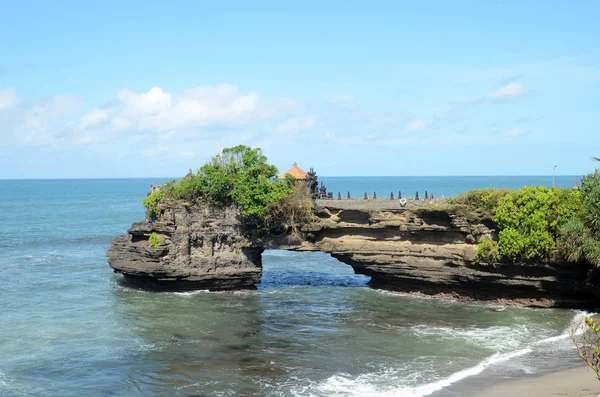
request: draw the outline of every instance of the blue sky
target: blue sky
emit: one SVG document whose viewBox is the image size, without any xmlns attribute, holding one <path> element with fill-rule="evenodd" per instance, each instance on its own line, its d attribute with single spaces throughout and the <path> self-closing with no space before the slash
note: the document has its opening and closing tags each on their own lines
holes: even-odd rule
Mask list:
<svg viewBox="0 0 600 397">
<path fill-rule="evenodd" d="M 270 160 L 283 171 L 295 161 L 303 168 L 314 167 L 320 175 L 550 175 L 554 164 L 559 175 L 581 175 L 596 167 L 590 156 L 600 156 L 598 111 L 600 100 L 600 4 L 595 1 L 547 1 L 542 4 L 534 1 L 366 1 L 239 2 L 163 1 L 41 2 L 3 2 L 0 26 L 0 178 L 126 177 L 181 176 L 225 147 L 241 144 L 263 147 Z"/>
</svg>

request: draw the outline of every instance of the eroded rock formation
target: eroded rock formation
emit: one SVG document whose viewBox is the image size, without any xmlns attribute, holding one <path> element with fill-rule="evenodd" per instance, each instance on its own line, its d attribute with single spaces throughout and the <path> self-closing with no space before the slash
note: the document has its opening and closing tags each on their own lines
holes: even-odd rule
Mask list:
<svg viewBox="0 0 600 397">
<path fill-rule="evenodd" d="M 457 298 L 488 300 L 532 306 L 590 306 L 598 299 L 590 280 L 590 274 L 584 266 L 557 263 L 553 264 L 483 266 L 475 264 L 476 244 L 484 238 L 494 237 L 494 225 L 491 220 L 475 216 L 457 207 L 426 207 L 415 209 L 393 208 L 394 202 L 390 201 L 390 208 L 369 209 L 358 204 L 353 208 L 341 208 L 337 201 L 322 201 L 314 209 L 315 221 L 302 226 L 304 240 L 291 243 L 287 237 L 260 237 L 252 226 L 241 221 L 237 210 L 233 207 L 221 208 L 208 205 L 176 205 L 164 207 L 162 215 L 153 222 L 146 221 L 134 224 L 126 235 L 114 239 L 107 254 L 110 266 L 133 282 L 152 288 L 229 290 L 253 287 L 260 282 L 262 272 L 261 255 L 265 248 L 304 251 L 322 251 L 353 267 L 356 273 L 369 275 L 373 286 L 398 291 L 431 294 L 443 294 Z M 157 233 L 161 242 L 160 248 L 151 248 L 147 240 L 152 232 Z"/>
<path fill-rule="evenodd" d="M 209 205 L 194 205 L 179 204 L 171 206 L 164 206 L 161 216 L 151 222 L 147 219 L 142 222 L 133 224 L 127 235 L 114 238 L 107 254 L 110 266 L 117 272 L 126 276 L 130 282 L 150 288 L 183 290 L 190 289 L 231 290 L 236 289 L 251 288 L 261 280 L 262 270 L 261 261 L 262 247 L 249 246 L 244 226 L 239 219 L 239 212 L 233 207 L 221 208 Z M 148 240 L 153 231 L 157 235 L 161 244 L 159 248 L 151 247 Z"/>
</svg>

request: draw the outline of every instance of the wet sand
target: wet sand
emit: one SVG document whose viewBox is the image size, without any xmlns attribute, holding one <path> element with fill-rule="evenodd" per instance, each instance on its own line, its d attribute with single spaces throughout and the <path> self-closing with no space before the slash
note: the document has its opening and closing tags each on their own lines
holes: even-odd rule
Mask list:
<svg viewBox="0 0 600 397">
<path fill-rule="evenodd" d="M 549 373 L 539 376 L 526 377 L 512 380 L 507 380 L 477 391 L 473 391 L 461 395 L 465 397 L 483 396 L 488 397 L 544 397 L 564 396 L 575 397 L 594 397 L 600 395 L 600 380 L 597 379 L 593 371 L 588 366 L 583 366 L 578 368 L 562 371 Z"/>
</svg>

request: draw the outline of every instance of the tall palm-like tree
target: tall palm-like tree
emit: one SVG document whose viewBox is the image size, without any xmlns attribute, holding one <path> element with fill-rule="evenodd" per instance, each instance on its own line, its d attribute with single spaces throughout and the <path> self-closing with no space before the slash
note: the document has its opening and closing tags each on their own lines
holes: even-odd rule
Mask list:
<svg viewBox="0 0 600 397">
<path fill-rule="evenodd" d="M 592 157 L 592 159 L 596 161 L 600 161 L 600 157 Z"/>
</svg>

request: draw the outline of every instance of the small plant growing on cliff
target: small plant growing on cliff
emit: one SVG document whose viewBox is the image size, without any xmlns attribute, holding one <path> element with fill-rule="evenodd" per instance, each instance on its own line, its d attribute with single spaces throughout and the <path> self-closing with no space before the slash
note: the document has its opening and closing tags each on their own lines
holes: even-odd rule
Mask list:
<svg viewBox="0 0 600 397">
<path fill-rule="evenodd" d="M 150 236 L 148 241 L 150 246 L 154 248 L 160 248 L 161 243 L 156 233 L 154 231 Z"/>
<path fill-rule="evenodd" d="M 309 197 L 306 192 L 306 187 L 303 183 L 299 183 L 293 186 L 292 192 L 278 201 L 271 204 L 266 208 L 264 216 L 264 225 L 267 231 L 273 234 L 287 234 L 290 241 L 295 242 L 301 241 L 303 236 L 300 230 L 301 226 L 311 222 L 312 218 L 311 202 Z"/>
<path fill-rule="evenodd" d="M 251 245 L 249 241 L 248 240 L 244 240 L 240 242 L 240 247 L 242 248 L 246 248 L 250 246 Z"/>
<path fill-rule="evenodd" d="M 591 318 L 586 316 L 583 322 L 572 327 L 571 330 L 571 338 L 575 345 L 580 356 L 596 374 L 596 375 L 600 380 L 600 326 Z"/>
<path fill-rule="evenodd" d="M 495 264 L 501 262 L 501 257 L 498 244 L 496 241 L 488 240 L 484 240 L 477 246 L 477 251 L 475 255 L 475 259 L 476 263 L 481 264 Z"/>
<path fill-rule="evenodd" d="M 155 191 L 146 197 L 142 202 L 144 206 L 149 212 L 150 219 L 155 219 L 159 214 L 159 207 L 158 209 L 159 204 L 165 197 L 165 191 L 162 189 L 158 189 L 160 190 Z"/>
<path fill-rule="evenodd" d="M 464 193 L 460 194 L 455 198 L 449 199 L 449 204 L 461 204 L 486 214 L 490 217 L 494 215 L 500 199 L 510 192 L 508 189 L 488 188 L 490 189 L 481 189 L 471 190 Z"/>
</svg>

